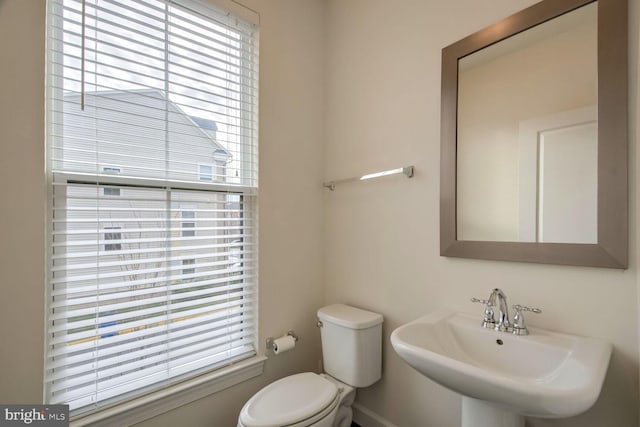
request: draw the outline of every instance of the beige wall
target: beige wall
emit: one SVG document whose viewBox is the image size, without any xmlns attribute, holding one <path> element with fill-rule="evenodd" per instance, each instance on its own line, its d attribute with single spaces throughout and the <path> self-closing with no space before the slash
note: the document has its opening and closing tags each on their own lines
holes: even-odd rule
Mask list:
<svg viewBox="0 0 640 427">
<path fill-rule="evenodd" d="M 486 298 L 493 287 L 503 288 L 511 302 L 541 307 L 544 313 L 528 317 L 530 324 L 568 332 L 605 338 L 614 344 L 614 353 L 601 397 L 589 413 L 567 420 L 529 420 L 529 426 L 634 427 L 638 425 L 638 293 L 636 239 L 631 240 L 631 267 L 626 271 L 443 258 L 439 256 L 439 217 L 440 60 L 441 48 L 530 4 L 533 0 L 496 0 L 489 3 L 472 0 L 441 1 L 329 0 L 327 23 L 327 141 L 325 162 L 326 178 L 331 179 L 415 163 L 416 177 L 345 185 L 325 194 L 325 260 L 326 302 L 344 301 L 385 314 L 384 378 L 380 383 L 359 392 L 358 403 L 399 427 L 454 427 L 460 424 L 460 398 L 410 369 L 392 350 L 388 338 L 393 328 L 442 306 L 482 315 L 482 307 L 468 302 L 470 297 Z M 640 159 L 634 154 L 630 163 L 631 235 L 636 236 L 637 165 Z M 631 0 L 633 69 L 632 84 L 637 88 L 638 1 Z M 636 153 L 637 131 L 631 141 L 631 153 Z M 630 116 L 637 130 L 637 107 Z M 636 106 L 639 98 L 636 89 L 630 102 Z"/>
<path fill-rule="evenodd" d="M 0 0 L 0 179 L 4 184 L 0 222 L 0 288 L 2 292 L 0 303 L 0 334 L 3 344 L 0 353 L 0 401 L 4 403 L 19 402 L 39 402 L 42 398 L 44 299 L 44 212 L 46 191 L 44 169 L 44 57 L 45 18 L 44 1 L 30 1 Z"/>
<path fill-rule="evenodd" d="M 638 133 L 637 118 L 632 122 L 631 161 L 631 269 L 624 271 L 450 259 L 438 256 L 440 48 L 533 2 L 529 0 L 495 0 L 490 7 L 474 0 L 447 2 L 364 0 L 246 0 L 249 6 L 261 12 L 260 341 L 294 327 L 303 339 L 295 351 L 268 360 L 265 375 L 145 422 L 145 426 L 232 426 L 244 401 L 265 383 L 290 373 L 316 369 L 320 353 L 318 333 L 314 325 L 316 307 L 336 300 L 379 311 L 385 315 L 384 380 L 360 393 L 358 403 L 400 427 L 459 426 L 460 397 L 425 379 L 398 359 L 387 340 L 394 327 L 443 305 L 480 314 L 468 301 L 470 296 L 485 297 L 493 286 L 503 287 L 511 301 L 542 307 L 545 313 L 529 320 L 534 325 L 607 338 L 616 346 L 602 397 L 588 414 L 561 422 L 535 420 L 531 426 L 637 426 L 638 408 L 638 262 L 637 197 Z M 0 403 L 41 401 L 42 392 L 44 277 L 44 149 L 43 140 L 44 0 L 0 0 L 0 175 L 5 185 L 0 218 L 0 286 L 4 294 L 0 302 Z M 321 181 L 414 163 L 417 176 L 342 186 L 323 195 Z M 638 0 L 631 0 L 633 21 L 632 116 L 638 117 Z"/>
<path fill-rule="evenodd" d="M 305 370 L 317 370 L 320 353 L 319 334 L 315 325 L 315 311 L 323 302 L 322 279 L 322 226 L 323 130 L 324 92 L 321 86 L 324 70 L 323 1 L 270 0 L 245 2 L 261 14 L 260 109 L 260 343 L 293 328 L 302 338 L 296 350 L 268 360 L 265 366 L 265 375 L 148 421 L 147 426 L 234 426 L 241 407 L 250 396 L 273 379 Z M 0 403 L 36 403 L 42 400 L 45 250 L 44 102 L 45 0 L 0 0 L 0 175 L 4 184 L 0 222 L 0 287 L 3 292 L 0 302 Z"/>
</svg>

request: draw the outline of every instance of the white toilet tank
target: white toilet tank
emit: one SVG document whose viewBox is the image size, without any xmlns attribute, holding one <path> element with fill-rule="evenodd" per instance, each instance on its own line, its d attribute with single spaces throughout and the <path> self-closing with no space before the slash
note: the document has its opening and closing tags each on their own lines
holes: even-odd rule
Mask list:
<svg viewBox="0 0 640 427">
<path fill-rule="evenodd" d="M 339 380 L 354 387 L 366 387 L 381 379 L 382 357 L 382 329 L 383 315 L 342 304 L 335 304 L 318 309 L 318 318 L 322 322 L 321 331 L 322 346 L 324 369 L 326 373 Z"/>
</svg>

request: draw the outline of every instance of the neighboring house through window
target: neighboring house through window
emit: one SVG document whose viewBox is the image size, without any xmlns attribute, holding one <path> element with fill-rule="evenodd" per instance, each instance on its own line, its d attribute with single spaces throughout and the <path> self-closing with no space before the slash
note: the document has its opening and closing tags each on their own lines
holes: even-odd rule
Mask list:
<svg viewBox="0 0 640 427">
<path fill-rule="evenodd" d="M 227 366 L 256 354 L 257 266 L 249 260 L 257 260 L 257 122 L 257 28 L 203 0 L 48 0 L 47 169 L 52 195 L 48 211 L 50 232 L 45 369 L 45 403 L 70 405 L 71 415 L 86 414 Z M 229 254 L 234 252 L 241 240 L 244 262 L 230 265 Z"/>
</svg>

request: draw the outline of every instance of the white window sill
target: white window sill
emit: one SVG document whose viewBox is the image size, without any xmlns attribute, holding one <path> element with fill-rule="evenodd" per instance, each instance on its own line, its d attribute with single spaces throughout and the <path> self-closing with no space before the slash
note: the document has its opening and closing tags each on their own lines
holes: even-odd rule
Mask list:
<svg viewBox="0 0 640 427">
<path fill-rule="evenodd" d="M 115 425 L 128 426 L 138 423 L 232 386 L 262 374 L 264 363 L 268 358 L 258 355 L 228 367 L 212 372 L 147 395 L 139 397 L 88 415 L 71 419 L 70 427 L 93 426 L 111 426 Z"/>
</svg>

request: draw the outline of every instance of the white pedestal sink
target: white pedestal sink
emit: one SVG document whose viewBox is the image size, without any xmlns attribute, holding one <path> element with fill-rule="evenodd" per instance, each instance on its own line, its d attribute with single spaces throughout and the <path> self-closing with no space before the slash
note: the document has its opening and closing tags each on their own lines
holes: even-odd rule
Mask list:
<svg viewBox="0 0 640 427">
<path fill-rule="evenodd" d="M 471 398 L 466 396 L 462 396 L 462 420 L 461 427 L 525 427 L 524 416 L 507 410 L 501 409 L 485 401 Z"/>
<path fill-rule="evenodd" d="M 605 341 L 531 328 L 528 336 L 518 336 L 481 327 L 481 319 L 447 310 L 442 310 L 423 317 L 398 328 L 391 335 L 392 345 L 400 357 L 419 372 L 440 384 L 463 395 L 462 427 L 524 427 L 524 416 L 551 418 L 570 417 L 584 412 L 594 404 L 600 392 L 608 366 L 611 352 L 611 345 Z"/>
</svg>

